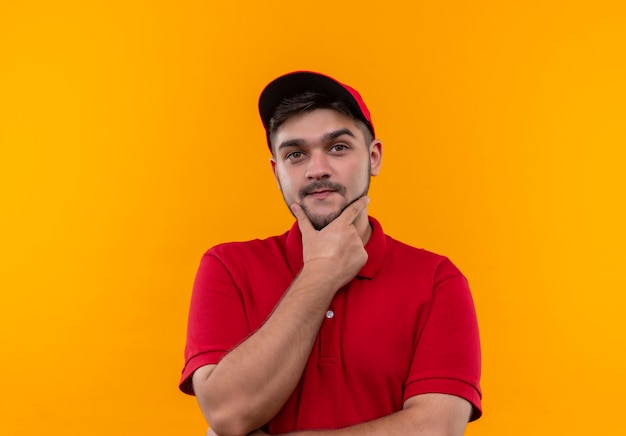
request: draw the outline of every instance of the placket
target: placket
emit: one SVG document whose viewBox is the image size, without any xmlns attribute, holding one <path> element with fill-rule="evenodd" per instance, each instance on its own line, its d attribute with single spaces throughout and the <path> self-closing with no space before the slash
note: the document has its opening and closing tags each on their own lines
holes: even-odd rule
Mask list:
<svg viewBox="0 0 626 436">
<path fill-rule="evenodd" d="M 343 321 L 342 317 L 344 313 L 345 297 L 347 286 L 336 293 L 327 310 L 319 332 L 319 349 L 320 363 L 325 364 L 333 364 L 338 363 L 341 355 L 341 325 Z"/>
</svg>

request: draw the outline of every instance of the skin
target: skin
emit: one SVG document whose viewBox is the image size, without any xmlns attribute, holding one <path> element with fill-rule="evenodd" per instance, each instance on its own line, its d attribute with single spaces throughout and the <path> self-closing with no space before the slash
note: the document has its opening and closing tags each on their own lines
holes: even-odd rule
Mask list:
<svg viewBox="0 0 626 436">
<path fill-rule="evenodd" d="M 382 144 L 377 139 L 368 144 L 364 143 L 365 137 L 352 118 L 330 109 L 319 109 L 314 111 L 293 116 L 284 123 L 273 136 L 272 144 L 273 154 L 271 161 L 272 170 L 287 205 L 298 203 L 303 209 L 309 220 L 318 231 L 338 216 L 350 203 L 367 194 L 370 177 L 378 175 L 382 160 Z M 358 220 L 359 228 L 363 230 L 367 224 L 367 216 L 365 212 Z"/>
<path fill-rule="evenodd" d="M 258 429 L 278 413 L 295 388 L 306 364 L 326 311 L 336 292 L 354 278 L 367 261 L 365 246 L 372 232 L 367 217 L 367 192 L 370 176 L 379 174 L 382 157 L 382 144 L 377 139 L 366 145 L 363 135 L 353 119 L 332 110 L 320 109 L 289 118 L 274 134 L 271 167 L 286 203 L 296 218 L 302 234 L 304 266 L 268 319 L 258 330 L 225 356 L 218 365 L 205 365 L 193 374 L 193 386 L 199 406 L 211 426 L 207 435 L 218 436 L 267 434 Z M 442 394 L 425 394 L 411 397 L 404 403 L 403 410 L 379 419 L 344 429 L 319 432 L 296 432 L 289 435 L 400 435 L 455 436 L 462 435 L 471 412 L 471 404 L 460 398 Z"/>
</svg>

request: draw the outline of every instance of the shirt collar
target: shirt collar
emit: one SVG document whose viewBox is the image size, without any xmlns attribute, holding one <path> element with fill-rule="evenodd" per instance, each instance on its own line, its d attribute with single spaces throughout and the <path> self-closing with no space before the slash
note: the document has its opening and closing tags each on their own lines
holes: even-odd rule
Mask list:
<svg viewBox="0 0 626 436">
<path fill-rule="evenodd" d="M 386 237 L 380 224 L 377 220 L 370 216 L 369 221 L 372 228 L 372 232 L 370 238 L 365 246 L 368 255 L 368 259 L 366 263 L 357 275 L 358 278 L 372 279 L 375 274 L 381 266 L 384 257 L 386 246 Z M 283 243 L 285 248 L 285 252 L 290 269 L 294 276 L 299 273 L 303 265 L 302 250 L 303 252 L 302 237 L 297 221 L 296 221 L 288 232 L 283 235 Z"/>
</svg>

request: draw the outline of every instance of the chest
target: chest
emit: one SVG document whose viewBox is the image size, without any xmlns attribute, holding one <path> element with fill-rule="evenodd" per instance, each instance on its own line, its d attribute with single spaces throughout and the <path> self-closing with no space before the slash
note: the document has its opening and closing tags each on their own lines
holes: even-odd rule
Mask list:
<svg viewBox="0 0 626 436">
<path fill-rule="evenodd" d="M 408 372 L 418 337 L 428 312 L 428 293 L 409 280 L 397 282 L 384 280 L 383 276 L 373 279 L 356 279 L 336 294 L 322 323 L 311 358 L 310 365 L 315 360 L 321 364 L 340 365 L 354 377 L 360 380 L 372 380 L 377 377 L 386 383 L 403 383 Z"/>
<path fill-rule="evenodd" d="M 382 270 L 373 279 L 357 278 L 336 293 L 324 317 L 311 354 L 309 366 L 318 364 L 320 368 L 338 366 L 345 368 L 357 379 L 365 380 L 373 376 L 392 379 L 397 382 L 404 382 L 421 329 L 427 317 L 433 284 L 424 282 L 408 272 Z M 293 279 L 293 275 L 287 270 L 266 275 L 262 293 L 251 284 L 242 294 L 251 332 L 260 327 L 272 311 Z"/>
</svg>

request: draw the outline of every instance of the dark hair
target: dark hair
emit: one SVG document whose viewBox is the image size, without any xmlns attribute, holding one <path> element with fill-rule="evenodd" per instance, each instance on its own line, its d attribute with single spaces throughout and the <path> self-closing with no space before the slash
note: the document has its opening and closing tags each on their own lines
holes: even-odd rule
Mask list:
<svg viewBox="0 0 626 436">
<path fill-rule="evenodd" d="M 280 126 L 289 118 L 295 115 L 304 113 L 319 109 L 331 109 L 350 117 L 354 120 L 357 126 L 362 132 L 364 136 L 366 145 L 370 144 L 374 138 L 372 133 L 365 123 L 360 119 L 354 115 L 349 106 L 343 100 L 331 97 L 327 95 L 310 91 L 305 92 L 283 99 L 276 109 L 269 123 L 268 134 L 270 138 L 274 135 Z"/>
</svg>

